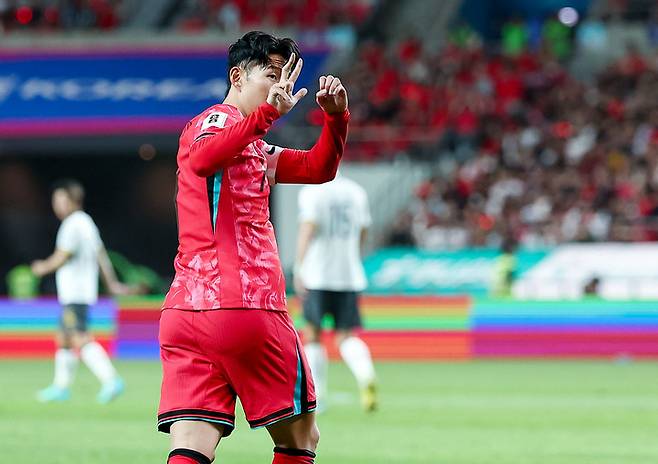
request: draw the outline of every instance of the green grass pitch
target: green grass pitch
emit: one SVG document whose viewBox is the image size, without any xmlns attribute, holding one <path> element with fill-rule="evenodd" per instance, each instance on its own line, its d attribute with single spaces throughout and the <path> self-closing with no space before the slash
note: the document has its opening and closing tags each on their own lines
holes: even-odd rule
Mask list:
<svg viewBox="0 0 658 464">
<path fill-rule="evenodd" d="M 318 418 L 322 434 L 317 463 L 322 464 L 650 464 L 658 463 L 658 364 L 647 362 L 487 362 L 451 363 L 378 363 L 382 408 L 370 415 L 360 411 L 355 385 L 344 364 L 331 365 L 331 408 Z M 70 464 L 165 463 L 168 446 L 167 435 L 155 432 L 154 419 L 159 391 L 160 369 L 156 362 L 118 362 L 118 367 L 127 382 L 127 393 L 109 407 L 94 404 L 97 383 L 81 365 L 70 403 L 41 405 L 33 399 L 36 391 L 51 381 L 52 363 L 44 361 L 0 361 L 0 462 L 27 464 Z M 216 463 L 245 464 L 270 463 L 272 446 L 265 430 L 250 431 L 243 417 L 238 413 L 237 432 L 220 444 Z"/>
</svg>

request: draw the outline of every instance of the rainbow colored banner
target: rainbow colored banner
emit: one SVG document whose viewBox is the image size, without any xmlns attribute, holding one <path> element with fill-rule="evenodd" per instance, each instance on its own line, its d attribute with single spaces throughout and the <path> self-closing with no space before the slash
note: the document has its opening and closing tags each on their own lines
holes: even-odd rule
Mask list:
<svg viewBox="0 0 658 464">
<path fill-rule="evenodd" d="M 5 299 L 0 301 L 0 357 L 8 358 L 21 357 L 29 358 L 51 356 L 55 350 L 54 334 L 59 324 L 61 308 L 56 299 L 44 299 L 25 301 L 14 301 Z M 100 342 L 110 354 L 116 354 L 115 348 L 116 334 L 116 321 L 117 307 L 115 301 L 104 299 L 90 308 L 89 319 L 89 328 L 95 336 L 96 340 Z"/>
<path fill-rule="evenodd" d="M 617 302 L 597 300 L 587 300 L 570 302 L 558 301 L 525 301 L 477 300 L 474 305 L 472 313 L 473 333 L 473 357 L 487 357 L 658 357 L 658 302 Z"/>
<path fill-rule="evenodd" d="M 470 357 L 469 324 L 469 300 L 465 298 L 364 297 L 362 302 L 364 319 L 363 337 L 370 346 L 374 356 L 381 359 L 435 359 L 442 358 L 465 359 Z M 118 313 L 117 353 L 120 358 L 146 358 L 158 356 L 157 336 L 159 316 L 160 298 L 152 299 L 133 299 L 121 301 Z M 297 325 L 301 325 L 299 306 L 295 298 L 289 302 L 290 312 Z M 326 334 L 330 355 L 339 356 L 331 341 L 332 334 Z"/>
<path fill-rule="evenodd" d="M 369 345 L 375 358 L 381 360 L 464 360 L 476 358 L 612 358 L 619 357 L 658 358 L 658 302 L 614 302 L 595 300 L 568 302 L 547 302 L 475 299 L 467 297 L 402 297 L 364 296 L 362 300 L 364 327 L 360 334 Z M 91 309 L 91 331 L 115 356 L 125 359 L 155 359 L 159 356 L 158 331 L 161 297 L 123 299 L 119 301 L 103 300 Z M 53 335 L 58 323 L 60 308 L 56 301 L 48 299 L 24 302 L 0 300 L 0 357 L 50 357 L 54 350 Z M 302 323 L 297 300 L 292 299 L 289 305 L 292 317 L 300 327 Z M 332 357 L 339 357 L 329 330 L 324 339 Z"/>
</svg>

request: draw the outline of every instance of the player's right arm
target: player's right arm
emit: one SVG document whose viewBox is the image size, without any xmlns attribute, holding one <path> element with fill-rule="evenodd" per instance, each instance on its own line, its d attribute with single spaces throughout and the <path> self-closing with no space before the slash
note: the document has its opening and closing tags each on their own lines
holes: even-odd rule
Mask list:
<svg viewBox="0 0 658 464">
<path fill-rule="evenodd" d="M 301 269 L 309 247 L 317 231 L 318 211 L 315 192 L 306 188 L 300 191 L 298 199 L 299 213 L 299 226 L 295 261 L 293 273 L 293 285 L 297 295 L 301 298 L 305 297 L 306 289 L 304 283 L 301 277 Z"/>
<path fill-rule="evenodd" d="M 209 177 L 219 170 L 239 162 L 244 150 L 248 145 L 264 136 L 279 115 L 278 109 L 268 103 L 263 103 L 252 113 L 244 119 L 227 127 L 211 126 L 197 136 L 190 146 L 189 156 L 191 170 L 200 177 Z"/>
<path fill-rule="evenodd" d="M 31 263 L 31 270 L 36 276 L 41 277 L 55 272 L 67 262 L 75 253 L 78 247 L 79 239 L 79 233 L 76 221 L 65 220 L 58 231 L 56 239 L 56 246 L 54 252 L 47 258 L 43 260 L 37 260 Z"/>
<path fill-rule="evenodd" d="M 41 277 L 52 273 L 56 271 L 66 263 L 71 257 L 72 253 L 66 250 L 56 248 L 54 252 L 47 258 L 43 260 L 37 260 L 31 263 L 31 270 L 36 276 Z"/>
</svg>

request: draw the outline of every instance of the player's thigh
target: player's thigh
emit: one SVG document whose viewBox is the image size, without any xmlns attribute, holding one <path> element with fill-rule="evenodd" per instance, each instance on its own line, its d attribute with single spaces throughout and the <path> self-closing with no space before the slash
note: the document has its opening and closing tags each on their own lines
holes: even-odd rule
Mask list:
<svg viewBox="0 0 658 464">
<path fill-rule="evenodd" d="M 331 301 L 331 312 L 333 316 L 336 330 L 345 332 L 353 330 L 360 327 L 362 323 L 359 308 L 359 296 L 358 292 L 350 291 L 338 291 L 332 292 Z"/>
<path fill-rule="evenodd" d="M 85 304 L 70 304 L 65 306 L 62 316 L 62 326 L 70 343 L 74 348 L 79 349 L 93 339 L 88 332 L 89 305 Z"/>
<path fill-rule="evenodd" d="M 303 329 L 305 343 L 317 343 L 321 342 L 321 334 L 322 330 L 321 327 L 307 321 Z"/>
<path fill-rule="evenodd" d="M 61 331 L 67 334 L 71 334 L 74 332 L 83 332 L 87 330 L 87 320 L 88 306 L 83 304 L 66 304 L 62 309 L 62 313 L 59 320 L 59 327 Z"/>
<path fill-rule="evenodd" d="M 222 325 L 225 329 L 221 334 L 224 343 L 221 361 L 225 368 L 232 385 L 241 401 L 248 421 L 252 428 L 267 426 L 290 417 L 309 412 L 315 409 L 315 393 L 311 375 L 298 335 L 287 312 L 255 310 L 222 310 Z"/>
<path fill-rule="evenodd" d="M 327 310 L 326 305 L 326 292 L 322 290 L 309 289 L 302 303 L 303 305 L 303 315 L 306 322 L 311 325 L 319 329 L 321 328 L 324 315 Z"/>
<path fill-rule="evenodd" d="M 311 413 L 305 414 L 268 426 L 267 429 L 276 447 L 300 449 L 315 451 L 320 438 L 320 432 L 316 422 L 315 413 Z"/>
<path fill-rule="evenodd" d="M 160 352 L 163 373 L 160 400 L 158 411 L 158 430 L 166 433 L 173 431 L 173 424 L 180 422 L 199 421 L 223 426 L 223 435 L 228 436 L 233 430 L 235 421 L 234 414 L 236 395 L 228 380 L 222 367 L 215 355 L 224 351 L 218 335 L 207 322 L 207 317 L 202 312 L 167 309 L 161 313 L 159 334 Z M 220 311 L 207 311 L 204 313 L 217 313 Z"/>
</svg>

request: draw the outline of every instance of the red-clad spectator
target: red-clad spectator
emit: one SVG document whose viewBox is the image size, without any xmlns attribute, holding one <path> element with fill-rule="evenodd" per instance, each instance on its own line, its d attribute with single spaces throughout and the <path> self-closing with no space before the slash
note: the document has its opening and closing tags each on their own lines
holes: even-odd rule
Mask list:
<svg viewBox="0 0 658 464">
<path fill-rule="evenodd" d="M 516 103 L 522 99 L 524 95 L 524 85 L 518 72 L 510 65 L 507 65 L 502 67 L 495 79 L 495 85 L 497 97 L 504 107 L 508 108 L 510 104 Z"/>
<path fill-rule="evenodd" d="M 400 77 L 396 70 L 392 68 L 389 68 L 380 75 L 369 94 L 370 100 L 374 105 L 380 106 L 385 104 L 399 97 L 399 87 Z"/>
<path fill-rule="evenodd" d="M 614 119 L 619 121 L 623 119 L 625 111 L 624 103 L 620 99 L 616 98 L 611 98 L 607 105 L 606 109 L 609 116 Z"/>
<path fill-rule="evenodd" d="M 478 118 L 475 112 L 468 106 L 464 105 L 461 109 L 456 112 L 454 119 L 454 125 L 456 133 L 460 135 L 474 135 L 478 126 Z"/>
<path fill-rule="evenodd" d="M 626 56 L 619 61 L 618 66 L 621 73 L 627 76 L 638 76 L 648 70 L 649 66 L 645 58 L 640 53 L 636 46 L 630 45 Z"/>
<path fill-rule="evenodd" d="M 401 43 L 398 48 L 398 54 L 400 61 L 404 64 L 408 64 L 417 59 L 418 59 L 422 51 L 422 45 L 419 40 L 413 38 L 409 38 Z"/>
</svg>

